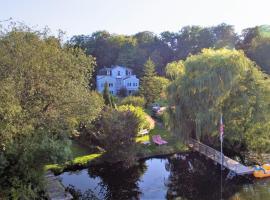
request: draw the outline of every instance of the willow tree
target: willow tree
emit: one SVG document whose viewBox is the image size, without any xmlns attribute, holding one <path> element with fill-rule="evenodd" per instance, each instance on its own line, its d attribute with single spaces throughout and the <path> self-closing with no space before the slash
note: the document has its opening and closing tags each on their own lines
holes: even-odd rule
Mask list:
<svg viewBox="0 0 270 200">
<path fill-rule="evenodd" d="M 174 80 L 178 78 L 177 77 L 182 75 L 184 72 L 184 65 L 182 60 L 178 61 L 174 61 L 170 63 L 167 64 L 165 70 L 166 73 L 166 77 L 170 79 L 170 80 Z"/>
<path fill-rule="evenodd" d="M 185 74 L 176 80 L 169 86 L 168 95 L 170 106 L 170 124 L 173 131 L 184 140 L 191 136 L 201 140 L 212 138 L 218 138 L 218 126 L 220 114 L 223 114 L 225 125 L 225 137 L 229 140 L 231 144 L 237 141 L 251 149 L 261 152 L 270 150 L 270 125 L 269 121 L 270 113 L 270 85 L 269 76 L 260 71 L 251 60 L 245 57 L 243 52 L 225 49 L 217 50 L 206 49 L 197 55 L 191 56 L 184 62 L 185 68 Z"/>
</svg>

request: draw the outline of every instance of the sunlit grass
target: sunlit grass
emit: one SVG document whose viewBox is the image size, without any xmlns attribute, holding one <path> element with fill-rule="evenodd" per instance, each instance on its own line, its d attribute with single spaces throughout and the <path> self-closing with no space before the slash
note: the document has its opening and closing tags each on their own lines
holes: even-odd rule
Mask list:
<svg viewBox="0 0 270 200">
<path fill-rule="evenodd" d="M 50 170 L 57 174 L 61 173 L 66 170 L 73 167 L 74 166 L 79 166 L 81 167 L 86 166 L 93 160 L 101 156 L 103 154 L 101 153 L 97 153 L 95 154 L 90 154 L 82 156 L 79 156 L 70 161 L 65 162 L 67 163 L 61 164 L 49 164 L 44 166 L 44 169 L 45 171 Z"/>
<path fill-rule="evenodd" d="M 138 143 L 149 142 L 150 138 L 149 135 L 143 135 L 145 136 L 140 136 L 136 137 L 136 142 Z"/>
</svg>

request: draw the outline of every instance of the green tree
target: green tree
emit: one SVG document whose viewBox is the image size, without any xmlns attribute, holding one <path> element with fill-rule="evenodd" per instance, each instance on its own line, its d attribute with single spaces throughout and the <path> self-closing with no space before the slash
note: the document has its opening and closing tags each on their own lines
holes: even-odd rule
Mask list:
<svg viewBox="0 0 270 200">
<path fill-rule="evenodd" d="M 154 63 L 151 59 L 152 58 L 148 58 L 148 59 L 144 65 L 144 77 L 148 77 L 150 78 L 156 76 L 155 68 L 155 64 Z"/>
<path fill-rule="evenodd" d="M 145 102 L 146 103 L 144 98 L 139 96 L 128 96 L 124 98 L 123 98 L 120 103 L 120 105 L 131 105 L 141 107 L 143 108 L 145 106 Z"/>
<path fill-rule="evenodd" d="M 183 75 L 184 71 L 184 66 L 183 61 L 174 61 L 172 62 L 167 64 L 165 69 L 166 75 L 170 80 L 174 80 L 178 78 L 179 76 Z"/>
<path fill-rule="evenodd" d="M 145 64 L 144 67 L 144 75 L 141 80 L 140 85 L 140 92 L 144 97 L 146 100 L 147 104 L 154 102 L 157 97 L 155 96 L 157 95 L 154 90 L 156 82 L 154 78 L 156 74 L 155 71 L 155 66 L 152 60 L 149 58 Z"/>
<path fill-rule="evenodd" d="M 147 115 L 141 107 L 139 107 L 131 105 L 122 105 L 117 108 L 118 111 L 122 112 L 127 111 L 132 112 L 137 119 L 138 123 L 139 123 L 138 125 L 137 134 L 140 130 L 144 129 L 148 129 L 150 128 L 150 124 L 148 120 L 147 119 Z"/>
<path fill-rule="evenodd" d="M 108 108 L 103 111 L 101 118 L 99 122 L 100 126 L 99 132 L 100 132 L 99 138 L 101 146 L 106 152 L 103 157 L 104 160 L 110 162 L 124 162 L 128 166 L 132 165 L 135 159 L 135 152 L 136 145 L 135 138 L 138 132 L 139 123 L 138 119 L 134 114 L 134 113 L 128 110 L 121 110 L 121 111 L 110 108 Z"/>
<path fill-rule="evenodd" d="M 140 92 L 144 97 L 146 100 L 146 104 L 148 105 L 154 102 L 161 97 L 162 94 L 164 90 L 167 86 L 169 82 L 168 79 L 162 77 L 156 76 L 155 67 L 155 66 L 152 60 L 149 58 L 145 64 L 144 69 L 144 75 L 141 80 L 140 85 Z"/>
<path fill-rule="evenodd" d="M 95 62 L 93 57 L 85 55 L 82 50 L 75 48 L 70 48 L 61 44 L 59 39 L 48 35 L 44 32 L 33 31 L 28 28 L 17 27 L 7 32 L 1 30 L 0 41 L 0 153 L 0 191 L 7 195 L 18 194 L 18 198 L 28 198 L 33 199 L 40 186 L 38 177 L 42 171 L 44 163 L 51 162 L 55 162 L 67 159 L 70 152 L 69 147 L 70 143 L 68 138 L 80 122 L 90 122 L 98 115 L 103 106 L 103 101 L 97 93 L 89 91 L 88 85 L 91 78 Z"/>
<path fill-rule="evenodd" d="M 262 69 L 265 72 L 269 74 L 270 74 L 270 59 L 269 55 L 270 49 L 270 37 L 268 38 L 259 38 L 253 41 L 249 50 L 248 49 L 248 54 L 250 58 L 251 59 L 257 63 Z"/>
<path fill-rule="evenodd" d="M 168 89 L 170 109 L 170 121 L 172 130 L 183 139 L 190 137 L 195 137 L 198 139 L 210 141 L 209 138 L 214 138 L 218 139 L 218 129 L 219 117 L 222 112 L 225 124 L 225 138 L 228 142 L 229 148 L 235 148 L 234 144 L 239 143 L 251 150 L 259 152 L 270 152 L 269 143 L 270 139 L 269 130 L 270 126 L 269 122 L 270 112 L 269 108 L 270 104 L 270 97 L 269 76 L 261 72 L 258 68 L 254 67 L 254 63 L 244 56 L 244 54 L 235 50 L 228 50 L 224 49 L 216 50 L 204 50 L 201 54 L 189 57 L 184 63 L 185 69 L 185 73 L 181 78 L 174 81 Z"/>
</svg>

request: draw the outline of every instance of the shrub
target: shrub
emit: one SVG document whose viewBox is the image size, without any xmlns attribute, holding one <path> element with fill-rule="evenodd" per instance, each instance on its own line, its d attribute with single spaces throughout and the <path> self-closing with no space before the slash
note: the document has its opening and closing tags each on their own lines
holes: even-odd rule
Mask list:
<svg viewBox="0 0 270 200">
<path fill-rule="evenodd" d="M 144 97 L 136 96 L 129 96 L 123 99 L 122 100 L 120 103 L 120 105 L 131 105 L 139 107 L 144 107 L 146 102 L 145 101 Z"/>
<path fill-rule="evenodd" d="M 138 112 L 133 112 L 127 109 L 116 110 L 109 108 L 103 112 L 99 122 L 100 126 L 100 133 L 99 138 L 101 142 L 101 145 L 105 152 L 102 157 L 105 161 L 112 162 L 125 162 L 127 167 L 135 161 L 135 153 L 136 143 L 135 139 L 137 134 L 139 123 Z"/>
<path fill-rule="evenodd" d="M 137 132 L 140 132 L 138 131 L 144 129 L 148 129 L 150 128 L 150 124 L 148 120 L 147 119 L 147 115 L 143 110 L 141 107 L 136 107 L 132 105 L 123 105 L 119 107 L 118 106 L 118 111 L 131 111 L 135 116 L 138 119 L 139 123 L 139 124 Z"/>
</svg>

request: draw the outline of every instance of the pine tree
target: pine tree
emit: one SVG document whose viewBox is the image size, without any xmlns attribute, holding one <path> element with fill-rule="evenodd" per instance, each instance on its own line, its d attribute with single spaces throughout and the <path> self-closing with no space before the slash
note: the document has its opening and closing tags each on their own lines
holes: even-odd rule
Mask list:
<svg viewBox="0 0 270 200">
<path fill-rule="evenodd" d="M 151 59 L 152 58 L 148 58 L 148 59 L 144 65 L 144 77 L 152 77 L 156 76 L 155 68 L 155 64 L 154 63 Z"/>
<path fill-rule="evenodd" d="M 155 65 L 151 59 L 149 58 L 146 62 L 144 66 L 144 75 L 141 80 L 140 89 L 140 93 L 144 96 L 146 100 L 146 104 L 148 105 L 156 100 L 157 96 L 155 88 L 156 83 L 155 79 L 156 75 L 155 69 Z"/>
</svg>

